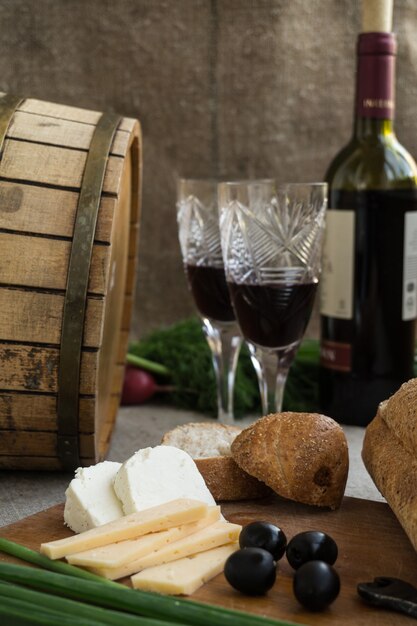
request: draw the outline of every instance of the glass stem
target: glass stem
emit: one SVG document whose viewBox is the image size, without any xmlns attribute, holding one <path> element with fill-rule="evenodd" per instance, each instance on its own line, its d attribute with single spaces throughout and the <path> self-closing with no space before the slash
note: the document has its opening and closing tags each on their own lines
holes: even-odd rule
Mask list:
<svg viewBox="0 0 417 626">
<path fill-rule="evenodd" d="M 262 407 L 262 414 L 265 415 L 282 411 L 284 392 L 286 382 L 290 366 L 293 360 L 299 343 L 281 350 L 267 350 L 259 348 L 252 344 L 248 343 L 252 363 L 257 375 Z"/>
<path fill-rule="evenodd" d="M 218 421 L 223 424 L 234 424 L 234 411 L 233 407 L 234 393 L 234 387 L 238 358 L 242 340 L 238 333 L 237 325 L 233 323 L 223 323 L 203 318 L 203 331 L 211 351 L 213 367 L 214 368 L 217 394 L 218 416 Z"/>
</svg>

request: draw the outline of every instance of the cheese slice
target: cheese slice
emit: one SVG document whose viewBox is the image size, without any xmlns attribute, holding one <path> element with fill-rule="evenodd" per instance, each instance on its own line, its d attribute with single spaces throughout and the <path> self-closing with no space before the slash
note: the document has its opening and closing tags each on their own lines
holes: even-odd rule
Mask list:
<svg viewBox="0 0 417 626">
<path fill-rule="evenodd" d="M 66 499 L 64 513 L 64 521 L 76 534 L 120 518 L 124 515 L 121 503 L 114 492 L 113 485 L 114 478 L 121 467 L 120 463 L 105 461 L 92 466 L 77 469 L 74 478 L 70 483 L 65 493 Z"/>
<path fill-rule="evenodd" d="M 200 586 L 222 572 L 227 558 L 240 547 L 237 543 L 232 543 L 161 565 L 149 568 L 135 575 L 131 579 L 134 588 L 149 591 L 173 595 L 189 595 L 196 591 Z"/>
<path fill-rule="evenodd" d="M 194 533 L 218 521 L 220 517 L 220 507 L 208 507 L 207 515 L 200 520 L 161 531 L 148 534 L 132 540 L 122 541 L 71 555 L 67 556 L 67 561 L 72 564 L 87 567 L 106 568 L 113 568 L 122 566 L 132 561 L 149 554 L 169 544 Z"/>
<path fill-rule="evenodd" d="M 160 504 L 175 498 L 190 498 L 203 501 L 212 506 L 216 503 L 194 461 L 188 453 L 172 446 L 160 445 L 139 450 L 123 464 L 117 473 L 114 482 L 114 491 L 122 503 L 124 514 L 130 514 Z"/>
<path fill-rule="evenodd" d="M 242 526 L 235 524 L 219 521 L 206 528 L 155 551 L 148 555 L 130 562 L 120 567 L 114 568 L 87 568 L 91 571 L 108 579 L 115 580 L 141 571 L 147 568 L 166 563 L 228 543 L 236 542 L 239 536 Z"/>
<path fill-rule="evenodd" d="M 151 532 L 155 532 L 197 520 L 207 515 L 207 505 L 199 501 L 188 499 L 179 499 L 133 514 L 73 536 L 63 539 L 41 544 L 40 552 L 52 559 L 58 559 L 73 554 L 108 544 L 141 536 Z"/>
</svg>

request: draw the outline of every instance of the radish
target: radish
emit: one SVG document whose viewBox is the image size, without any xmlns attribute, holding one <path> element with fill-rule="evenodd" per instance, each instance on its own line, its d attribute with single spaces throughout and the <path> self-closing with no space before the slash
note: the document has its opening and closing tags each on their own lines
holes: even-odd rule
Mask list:
<svg viewBox="0 0 417 626">
<path fill-rule="evenodd" d="M 127 365 L 125 369 L 124 381 L 122 393 L 121 404 L 124 405 L 132 405 L 144 403 L 149 399 L 157 392 L 158 388 L 154 378 L 150 373 L 138 368 Z"/>
</svg>

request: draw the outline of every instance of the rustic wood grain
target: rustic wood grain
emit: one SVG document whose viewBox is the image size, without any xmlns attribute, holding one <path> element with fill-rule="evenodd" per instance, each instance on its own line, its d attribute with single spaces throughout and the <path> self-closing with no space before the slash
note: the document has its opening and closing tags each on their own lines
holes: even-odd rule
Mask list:
<svg viewBox="0 0 417 626">
<path fill-rule="evenodd" d="M 62 470 L 62 465 L 56 456 L 47 457 L 35 456 L 0 456 L 0 470 L 39 471 L 58 471 Z M 96 457 L 90 457 L 88 458 L 80 456 L 80 464 L 83 466 L 88 466 L 94 464 L 96 461 Z"/>
<path fill-rule="evenodd" d="M 0 287 L 0 336 L 4 340 L 11 340 L 24 343 L 43 343 L 60 345 L 64 296 L 56 293 L 48 293 Z M 102 324 L 104 304 L 103 299 L 93 298 L 88 298 L 86 307 L 85 324 L 83 340 L 83 347 L 99 347 L 101 343 Z"/>
<path fill-rule="evenodd" d="M 57 437 L 55 433 L 43 432 L 34 432 L 12 431 L 2 430 L 0 440 L 0 455 L 4 457 L 11 456 L 52 457 L 57 456 Z M 79 438 L 80 452 L 81 457 L 95 458 L 95 438 L 93 433 L 88 434 L 80 434 Z"/>
<path fill-rule="evenodd" d="M 102 112 L 56 103 L 46 102 L 42 100 L 27 98 L 20 106 L 18 110 L 36 114 L 45 115 L 54 118 L 91 124 L 95 126 L 102 114 Z M 130 118 L 123 118 L 119 126 L 119 130 L 131 132 L 137 124 L 137 120 Z"/>
<path fill-rule="evenodd" d="M 124 331 L 129 331 L 132 314 L 134 301 L 132 295 L 126 295 L 124 302 L 123 313 L 121 325 L 121 329 Z"/>
<path fill-rule="evenodd" d="M 61 469 L 56 450 L 58 374 L 60 356 L 62 321 L 74 225 L 87 156 L 100 112 L 29 99 L 25 100 L 14 116 L 9 126 L 0 164 L 0 245 L 2 261 L 0 265 L 0 372 L 0 467 L 11 469 Z M 106 167 L 91 260 L 83 335 L 79 389 L 79 434 L 82 462 L 89 464 L 103 457 L 106 452 L 116 417 L 121 392 L 136 269 L 142 162 L 139 123 L 133 119 L 122 118 L 113 140 Z"/>
<path fill-rule="evenodd" d="M 12 285 L 46 289 L 66 290 L 67 271 L 71 246 L 71 242 L 67 241 L 40 237 L 23 236 L 18 234 L 0 232 L 0 247 L 3 261 L 0 265 L 0 283 L 4 285 Z M 93 249 L 90 272 L 88 290 L 91 293 L 102 295 L 106 293 L 110 253 L 109 246 L 95 245 Z"/>
<path fill-rule="evenodd" d="M 125 366 L 124 362 L 120 363 L 115 362 L 113 380 L 111 390 L 111 395 L 117 394 L 121 388 L 123 380 Z"/>
<path fill-rule="evenodd" d="M 72 238 L 79 194 L 78 192 L 44 187 L 39 187 L 29 184 L 14 182 L 0 181 L 0 229 L 20 232 Z M 112 217 L 118 199 L 111 197 L 102 197 L 99 208 L 95 240 L 101 242 L 110 242 L 112 226 Z"/>
<path fill-rule="evenodd" d="M 119 364 L 123 364 L 124 366 L 126 356 L 127 346 L 128 346 L 129 332 L 128 330 L 122 330 L 122 331 L 119 336 L 119 343 L 117 357 L 117 363 Z"/>
<path fill-rule="evenodd" d="M 132 257 L 136 256 L 136 251 L 138 243 L 139 233 L 139 225 L 137 224 L 132 224 L 129 235 L 129 245 L 128 249 L 129 253 L 127 256 Z"/>
<path fill-rule="evenodd" d="M 34 346 L 17 345 L 0 343 L 0 361 L 2 365 L 0 369 L 0 390 L 7 391 L 57 392 L 57 378 L 59 358 L 59 349 Z M 98 352 L 83 352 L 81 357 L 80 394 L 96 394 L 96 376 Z"/>
<path fill-rule="evenodd" d="M 33 114 L 18 110 L 15 114 L 7 132 L 7 138 L 16 139 L 57 146 L 82 150 L 88 150 L 94 132 L 95 126 L 81 122 L 73 121 L 41 114 Z M 117 130 L 111 147 L 110 154 L 118 156 L 125 156 L 130 140 L 129 133 L 121 130 Z"/>
<path fill-rule="evenodd" d="M 87 156 L 87 152 L 59 147 L 24 142 L 5 139 L 4 150 L 0 166 L 0 177 L 21 181 L 27 181 L 49 185 L 55 185 L 59 187 L 80 188 Z M 117 194 L 119 187 L 123 163 L 123 158 L 110 155 L 103 183 L 103 191 L 108 193 Z"/>
<path fill-rule="evenodd" d="M 128 260 L 127 272 L 126 277 L 126 295 L 132 297 L 134 293 L 135 289 L 135 280 L 137 269 L 137 259 L 134 257 L 130 257 Z"/>
<path fill-rule="evenodd" d="M 25 393 L 23 394 L 18 392 L 10 393 L 3 392 L 0 396 L 0 438 L 3 430 L 26 431 L 36 431 L 57 432 L 57 420 L 56 416 L 57 406 L 57 395 L 52 395 Z M 81 397 L 79 401 L 79 429 L 80 433 L 90 433 L 95 431 L 95 399 L 87 397 L 85 398 Z"/>
<path fill-rule="evenodd" d="M 272 590 L 264 597 L 246 597 L 233 590 L 221 574 L 198 590 L 191 598 L 201 601 L 313 626 L 405 626 L 411 623 L 411 619 L 403 615 L 366 606 L 356 593 L 357 583 L 373 580 L 375 576 L 386 575 L 399 577 L 417 585 L 417 556 L 394 515 L 386 504 L 352 498 L 345 498 L 341 508 L 334 512 L 317 509 L 273 497 L 262 501 L 225 503 L 221 507 L 226 518 L 235 523 L 245 524 L 257 520 L 268 520 L 281 526 L 289 539 L 297 533 L 307 530 L 318 529 L 329 533 L 338 543 L 339 555 L 335 566 L 341 578 L 341 593 L 334 603 L 325 611 L 318 613 L 308 612 L 299 605 L 292 593 L 293 572 L 285 557 L 279 562 L 277 580 Z M 72 534 L 63 524 L 63 505 L 59 505 L 13 524 L 0 529 L 0 535 L 37 550 L 41 542 L 55 540 Z M 11 557 L 0 553 L 0 561 L 17 562 Z"/>
<path fill-rule="evenodd" d="M 111 396 L 120 394 L 122 388 L 124 373 L 124 361 L 127 342 L 125 335 L 121 332 L 123 316 L 124 300 L 130 287 L 127 282 L 127 278 L 130 231 L 132 227 L 131 220 L 133 190 L 131 183 L 134 177 L 132 173 L 133 161 L 130 151 L 124 161 L 122 177 L 119 192 L 119 201 L 113 215 L 113 224 L 109 265 L 110 269 L 110 274 L 106 296 L 106 308 L 103 321 L 102 342 L 102 348 L 99 355 L 97 383 L 97 418 L 96 423 L 100 436 L 97 443 L 97 450 L 101 459 L 104 455 L 110 440 L 110 435 L 116 419 L 118 407 L 113 402 Z M 110 434 L 107 430 L 110 425 Z"/>
</svg>

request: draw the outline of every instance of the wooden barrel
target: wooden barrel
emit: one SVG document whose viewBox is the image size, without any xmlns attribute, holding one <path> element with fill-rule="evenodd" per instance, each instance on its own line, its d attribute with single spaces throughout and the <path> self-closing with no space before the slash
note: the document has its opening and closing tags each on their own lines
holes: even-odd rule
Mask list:
<svg viewBox="0 0 417 626">
<path fill-rule="evenodd" d="M 0 162 L 0 469 L 69 469 L 59 448 L 62 424 L 59 405 L 68 402 L 59 382 L 70 373 L 63 366 L 63 321 L 68 301 L 71 257 L 75 268 L 80 248 L 74 249 L 76 228 L 80 227 L 80 199 L 92 196 L 86 184 L 86 163 L 94 171 L 93 141 L 103 115 L 99 112 L 30 99 L 19 102 L 8 122 Z M 86 282 L 85 314 L 81 327 L 79 359 L 80 368 L 75 397 L 75 414 L 69 416 L 76 426 L 75 444 L 79 465 L 89 465 L 103 458 L 107 451 L 119 404 L 132 308 L 136 267 L 140 204 L 141 170 L 141 139 L 139 123 L 135 119 L 121 118 L 109 143 L 110 151 L 104 162 L 102 186 L 99 191 L 97 220 Z M 67 312 L 66 322 L 71 324 L 71 315 Z"/>
</svg>

